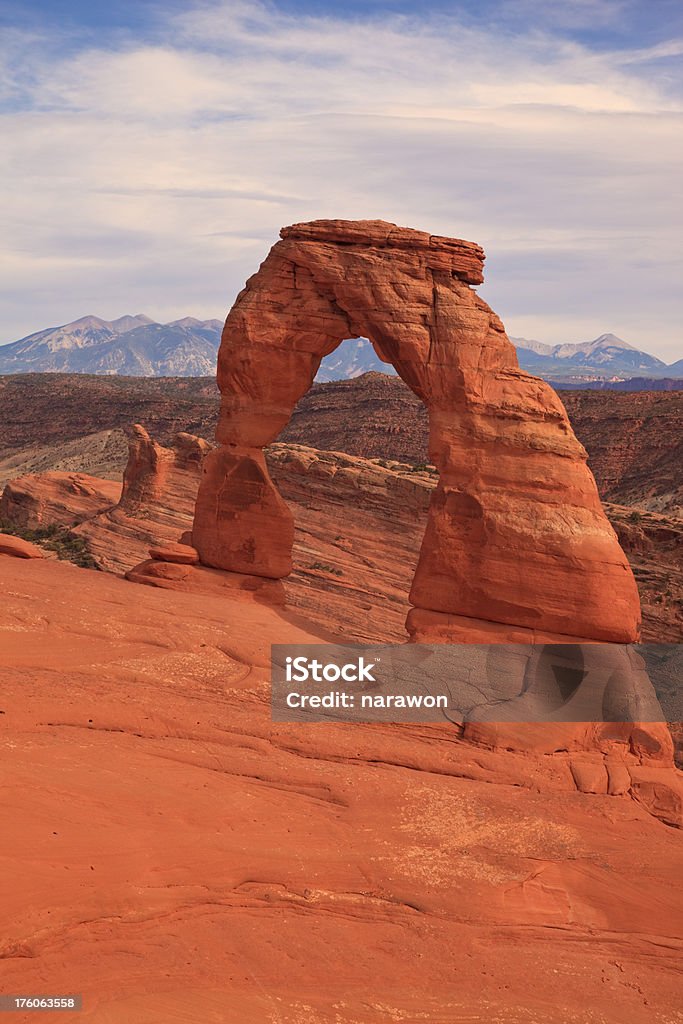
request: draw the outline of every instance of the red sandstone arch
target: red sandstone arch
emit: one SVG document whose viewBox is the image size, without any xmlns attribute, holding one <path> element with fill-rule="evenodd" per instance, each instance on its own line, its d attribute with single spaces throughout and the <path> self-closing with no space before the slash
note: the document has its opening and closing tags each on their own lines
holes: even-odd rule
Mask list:
<svg viewBox="0 0 683 1024">
<path fill-rule="evenodd" d="M 285 426 L 297 401 L 309 389 L 322 359 L 345 338 L 366 336 L 428 407 L 430 426 L 430 456 L 440 472 L 411 593 L 410 630 L 416 637 L 489 641 L 576 638 L 629 642 L 638 637 L 640 613 L 638 595 L 630 567 L 603 512 L 596 485 L 560 400 L 548 384 L 521 371 L 501 321 L 471 287 L 483 281 L 484 252 L 474 243 L 434 236 L 380 221 L 317 221 L 288 227 L 238 297 L 226 320 L 218 360 L 218 380 L 222 398 L 217 438 L 221 446 L 205 459 L 192 537 L 204 565 L 278 579 L 291 571 L 292 515 L 269 478 L 262 450 Z"/>
</svg>

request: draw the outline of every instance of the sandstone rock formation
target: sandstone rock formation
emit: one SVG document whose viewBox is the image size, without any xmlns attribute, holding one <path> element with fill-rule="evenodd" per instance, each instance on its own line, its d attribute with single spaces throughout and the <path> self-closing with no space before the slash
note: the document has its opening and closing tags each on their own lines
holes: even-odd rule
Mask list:
<svg viewBox="0 0 683 1024">
<path fill-rule="evenodd" d="M 214 436 L 218 415 L 215 378 L 142 378 L 98 377 L 74 374 L 36 374 L 0 378 L 0 488 L 7 479 L 53 470 L 120 479 L 129 448 L 122 428 L 140 421 L 160 443 L 169 446 L 180 429 L 207 438 Z M 566 391 L 559 393 L 576 435 L 589 453 L 589 464 L 603 499 L 680 517 L 683 510 L 683 485 L 678 468 L 683 461 L 683 390 L 668 392 Z M 355 379 L 315 385 L 303 396 L 279 440 L 366 457 L 392 458 L 415 463 L 427 462 L 428 433 L 426 408 L 398 377 L 371 372 Z M 362 403 L 362 419 L 355 413 Z"/>
<path fill-rule="evenodd" d="M 625 642 L 637 638 L 640 622 L 638 595 L 628 563 L 604 514 L 584 450 L 574 435 L 561 402 L 549 386 L 521 371 L 501 321 L 470 287 L 481 282 L 484 254 L 476 244 L 402 228 L 380 221 L 318 221 L 282 229 L 279 241 L 237 299 L 226 320 L 218 362 L 218 381 L 222 396 L 217 438 L 221 446 L 205 458 L 192 537 L 204 565 L 278 579 L 291 569 L 292 517 L 269 477 L 261 451 L 286 424 L 297 401 L 311 385 L 321 360 L 345 338 L 367 336 L 429 409 L 430 456 L 440 472 L 410 598 L 419 612 L 411 631 L 419 637 L 419 624 L 448 616 L 458 633 L 467 633 L 469 622 L 458 625 L 459 617 L 498 624 L 491 638 L 507 639 L 521 627 L 526 631 Z"/>
<path fill-rule="evenodd" d="M 0 555 L 4 555 L 24 559 L 39 559 L 44 557 L 43 551 L 35 545 L 21 538 L 15 536 L 2 533 L 0 536 Z"/>
<path fill-rule="evenodd" d="M 182 543 L 170 543 L 159 547 L 154 547 L 150 549 L 150 554 L 151 558 L 171 563 L 189 565 L 193 565 L 199 563 L 199 555 L 195 548 L 188 544 Z"/>
<path fill-rule="evenodd" d="M 82 473 L 55 472 L 26 475 L 7 482 L 0 498 L 0 518 L 9 521 L 16 526 L 33 530 L 51 526 L 68 529 L 114 506 L 119 500 L 121 485 L 115 481 L 105 480 Z"/>
<path fill-rule="evenodd" d="M 146 429 L 138 424 L 127 430 L 129 441 L 129 453 L 119 500 L 115 505 L 77 526 L 72 532 L 86 539 L 92 554 L 103 569 L 123 573 L 147 556 L 149 547 L 175 544 L 190 522 L 189 511 L 195 501 L 202 460 L 211 447 L 207 441 L 186 433 L 177 434 L 172 448 L 164 447 L 150 437 Z"/>
<path fill-rule="evenodd" d="M 343 622 L 348 640 L 400 642 L 405 636 L 407 596 L 425 525 L 429 502 L 436 483 L 435 470 L 407 465 L 392 457 L 370 460 L 339 452 L 320 451 L 300 445 L 276 443 L 265 453 L 269 474 L 295 516 L 294 572 L 286 580 L 287 603 L 322 626 L 331 621 Z M 82 473 L 38 473 L 11 480 L 0 503 L 0 516 L 16 527 L 33 529 L 57 524 L 83 538 L 101 569 L 126 573 L 147 558 L 149 545 L 192 544 L 191 530 L 199 478 L 196 462 L 175 463 L 155 501 L 130 515 L 116 509 L 122 485 Z M 607 504 L 606 511 L 636 575 L 643 609 L 643 640 L 677 643 L 683 635 L 683 523 L 673 518 Z M 414 612 L 410 624 L 435 641 L 455 639 L 454 619 L 426 614 L 430 621 L 421 623 Z M 487 639 L 496 625 L 458 618 L 459 627 L 467 626 L 467 637 Z M 130 460 L 138 461 L 137 441 Z M 338 431 L 330 434 L 330 440 L 341 439 Z M 528 639 L 529 631 L 520 630 L 520 637 Z M 256 583 L 262 577 L 244 576 Z"/>
<path fill-rule="evenodd" d="M 205 440 L 183 432 L 176 435 L 173 449 L 164 448 L 151 438 L 143 426 L 136 424 L 129 431 L 129 456 L 124 473 L 123 487 L 119 504 L 120 509 L 133 514 L 158 502 L 166 494 L 172 493 L 174 488 L 169 485 L 168 476 L 176 470 L 192 470 L 198 476 L 202 460 L 211 446 Z"/>
</svg>

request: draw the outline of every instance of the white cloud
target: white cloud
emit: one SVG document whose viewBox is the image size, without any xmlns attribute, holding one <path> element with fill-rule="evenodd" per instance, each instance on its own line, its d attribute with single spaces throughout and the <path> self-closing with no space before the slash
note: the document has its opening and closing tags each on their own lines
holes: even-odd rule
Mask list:
<svg viewBox="0 0 683 1024">
<path fill-rule="evenodd" d="M 680 300 L 680 100 L 669 75 L 651 69 L 676 51 L 675 41 L 642 50 L 595 53 L 543 27 L 521 38 L 504 29 L 475 29 L 440 16 L 343 19 L 291 16 L 252 2 L 204 6 L 171 18 L 152 40 L 61 53 L 31 36 L 21 41 L 25 57 L 20 72 L 12 56 L 4 80 L 12 101 L 4 117 L 3 194 L 11 195 L 3 244 L 4 340 L 90 311 L 113 317 L 133 308 L 168 318 L 186 313 L 221 317 L 284 223 L 324 216 L 375 217 L 481 241 L 490 253 L 485 294 L 516 335 L 532 326 L 536 336 L 548 341 L 579 340 L 593 322 L 596 334 L 610 329 L 670 360 L 683 355 Z M 575 16 L 599 6 L 606 20 L 620 5 L 585 1 Z"/>
</svg>

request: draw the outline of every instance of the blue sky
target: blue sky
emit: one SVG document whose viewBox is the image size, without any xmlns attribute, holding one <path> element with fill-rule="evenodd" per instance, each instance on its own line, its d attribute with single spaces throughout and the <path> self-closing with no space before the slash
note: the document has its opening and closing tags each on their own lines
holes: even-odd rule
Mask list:
<svg viewBox="0 0 683 1024">
<path fill-rule="evenodd" d="M 683 356 L 681 214 L 683 5 L 665 0 L 566 0 L 483 0 L 477 4 L 372 0 L 325 4 L 296 0 L 267 3 L 248 0 L 86 3 L 79 0 L 36 0 L 19 4 L 0 2 L 3 124 L 2 194 L 9 199 L 3 218 L 0 343 L 89 312 L 108 317 L 142 311 L 165 321 L 185 314 L 223 318 L 245 278 L 257 267 L 283 224 L 320 217 L 371 217 L 479 241 L 488 252 L 486 282 L 480 292 L 504 319 L 509 333 L 552 342 L 581 341 L 610 330 L 670 361 Z"/>
</svg>

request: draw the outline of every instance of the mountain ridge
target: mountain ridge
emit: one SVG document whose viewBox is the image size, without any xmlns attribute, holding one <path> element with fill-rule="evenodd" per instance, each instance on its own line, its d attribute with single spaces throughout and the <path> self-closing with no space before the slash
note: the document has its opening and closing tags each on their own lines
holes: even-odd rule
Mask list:
<svg viewBox="0 0 683 1024">
<path fill-rule="evenodd" d="M 189 316 L 162 325 L 141 313 L 133 315 L 126 314 L 111 321 L 89 314 L 65 325 L 36 332 L 8 345 L 0 347 L 0 373 L 51 372 L 90 373 L 105 375 L 155 376 L 205 376 L 214 374 L 222 324 L 219 320 L 202 321 Z"/>
<path fill-rule="evenodd" d="M 671 376 L 671 368 L 662 360 L 633 346 L 611 333 L 606 333 L 593 340 L 579 343 L 562 343 L 551 346 L 541 342 L 515 337 L 510 337 L 517 350 L 520 366 L 529 372 L 547 379 L 555 379 L 588 377 L 593 379 L 606 374 L 608 378 L 614 378 Z"/>
<path fill-rule="evenodd" d="M 38 331 L 0 348 L 0 374 L 59 372 L 138 376 L 209 376 L 214 374 L 223 323 L 217 319 L 200 320 L 190 315 L 162 324 L 142 313 L 124 315 L 109 321 L 90 313 L 64 325 Z M 599 381 L 671 378 L 683 374 L 683 358 L 670 365 L 608 332 L 588 342 L 550 344 L 533 339 L 511 337 L 522 369 L 548 380 L 570 386 Z M 324 358 L 315 380 L 322 383 L 353 378 L 372 371 L 395 375 L 392 365 L 382 362 L 367 338 L 344 340 L 334 352 Z"/>
</svg>

